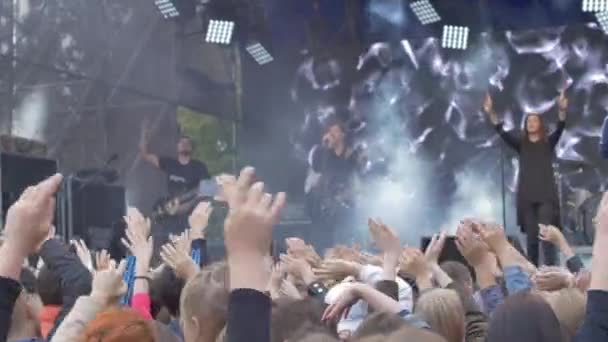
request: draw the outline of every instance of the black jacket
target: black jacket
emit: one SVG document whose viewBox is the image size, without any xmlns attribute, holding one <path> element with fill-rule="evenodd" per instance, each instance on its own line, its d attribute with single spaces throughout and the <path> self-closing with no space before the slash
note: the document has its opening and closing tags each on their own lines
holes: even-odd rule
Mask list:
<svg viewBox="0 0 608 342">
<path fill-rule="evenodd" d="M 21 285 L 16 280 L 4 277 L 0 277 L 0 341 L 6 341 L 9 331 L 11 323 L 11 319 L 15 303 L 21 292 Z"/>
<path fill-rule="evenodd" d="M 270 342 L 271 305 L 271 301 L 270 297 L 263 293 L 250 289 L 237 289 L 230 292 L 227 325 L 226 330 L 227 342 Z"/>
<path fill-rule="evenodd" d="M 55 322 L 55 324 L 48 337 L 49 341 L 65 317 L 70 311 L 77 299 L 81 296 L 89 295 L 91 291 L 92 280 L 92 276 L 89 271 L 82 263 L 76 254 L 70 251 L 68 247 L 62 241 L 55 239 L 50 239 L 44 243 L 39 253 L 40 256 L 49 269 L 57 274 L 61 282 L 62 293 L 63 297 L 63 306 Z"/>
<path fill-rule="evenodd" d="M 583 325 L 580 329 L 574 341 L 579 342 L 603 342 L 608 341 L 608 292 L 600 290 L 589 290 L 587 296 L 586 316 Z"/>
</svg>

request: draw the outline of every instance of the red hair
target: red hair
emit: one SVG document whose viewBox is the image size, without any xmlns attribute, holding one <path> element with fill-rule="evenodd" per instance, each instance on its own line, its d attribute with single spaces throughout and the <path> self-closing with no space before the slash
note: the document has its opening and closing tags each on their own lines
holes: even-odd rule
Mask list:
<svg viewBox="0 0 608 342">
<path fill-rule="evenodd" d="M 82 342 L 129 342 L 133 341 L 144 342 L 155 342 L 155 328 L 152 324 L 153 321 L 149 321 L 133 310 L 120 308 L 107 310 L 97 315 L 96 318 L 88 323 L 83 333 Z"/>
</svg>

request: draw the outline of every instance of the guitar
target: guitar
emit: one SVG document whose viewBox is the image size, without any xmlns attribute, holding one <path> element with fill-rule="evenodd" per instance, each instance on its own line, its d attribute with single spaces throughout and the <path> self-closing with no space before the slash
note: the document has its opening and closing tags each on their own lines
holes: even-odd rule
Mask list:
<svg viewBox="0 0 608 342">
<path fill-rule="evenodd" d="M 202 180 L 197 187 L 176 196 L 162 198 L 154 204 L 151 216 L 152 221 L 156 221 L 175 216 L 184 211 L 184 207 L 186 207 L 186 211 L 190 211 L 198 200 L 202 198 L 212 198 L 218 194 L 219 186 L 215 179 Z"/>
</svg>

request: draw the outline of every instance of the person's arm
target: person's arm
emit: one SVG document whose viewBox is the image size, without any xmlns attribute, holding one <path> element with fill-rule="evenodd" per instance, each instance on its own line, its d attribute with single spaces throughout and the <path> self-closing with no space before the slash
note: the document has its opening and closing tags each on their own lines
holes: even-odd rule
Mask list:
<svg viewBox="0 0 608 342">
<path fill-rule="evenodd" d="M 487 114 L 490 121 L 494 128 L 498 133 L 501 137 L 508 145 L 519 153 L 520 147 L 521 142 L 519 138 L 514 132 L 510 131 L 508 132 L 503 129 L 503 124 L 500 120 L 493 106 L 493 101 L 491 97 L 488 92 L 484 98 L 483 107 L 483 111 Z"/>
<path fill-rule="evenodd" d="M 596 219 L 597 222 L 593 247 L 593 257 L 591 283 L 587 295 L 587 301 L 586 316 L 583 324 L 578 333 L 576 341 L 608 341 L 608 266 L 606 260 L 608 260 L 608 192 L 605 192 L 597 212 Z"/>
<path fill-rule="evenodd" d="M 40 244 L 53 233 L 52 224 L 55 207 L 55 200 L 54 196 L 62 181 L 62 175 L 55 175 L 32 187 L 28 187 L 21 195 L 19 199 L 8 209 L 4 227 L 4 242 L 0 248 L 0 298 L 0 341 L 6 341 L 10 328 L 14 305 L 21 292 L 21 286 L 19 282 L 22 265 L 27 256 L 39 249 Z"/>
<path fill-rule="evenodd" d="M 49 334 L 49 338 L 53 336 L 56 329 L 70 311 L 78 298 L 89 294 L 91 290 L 92 276 L 86 266 L 84 266 L 76 254 L 70 251 L 68 246 L 64 244 L 59 239 L 48 239 L 42 246 L 39 252 L 40 256 L 46 265 L 58 275 L 61 282 L 63 302 L 63 305 L 55 321 L 55 325 Z"/>
<path fill-rule="evenodd" d="M 565 129 L 566 123 L 566 122 L 562 120 L 558 121 L 556 129 L 550 134 L 548 138 L 551 148 L 555 148 L 555 147 L 558 143 Z"/>
<path fill-rule="evenodd" d="M 126 290 L 126 285 L 122 279 L 122 275 L 126 268 L 126 263 L 124 259 L 117 267 L 113 260 L 107 269 L 97 272 L 94 279 L 91 293 L 87 296 L 83 296 L 78 299 L 72 309 L 62 322 L 58 326 L 56 333 L 49 341 L 56 342 L 67 342 L 78 341 L 81 336 L 84 329 L 88 323 L 95 318 L 97 314 L 117 302 L 121 296 Z"/>
<path fill-rule="evenodd" d="M 229 297 L 229 303 L 226 327 L 226 338 L 228 342 L 270 342 L 271 298 L 265 294 L 269 281 L 270 271 L 267 259 L 270 255 L 270 248 L 272 241 L 272 228 L 279 220 L 280 214 L 286 202 L 286 196 L 283 192 L 274 197 L 264 192 L 264 184 L 260 182 L 254 184 L 255 172 L 253 168 L 247 166 L 241 172 L 234 188 L 228 190 L 224 188 L 231 209 L 225 221 L 224 232 L 231 291 Z"/>
<path fill-rule="evenodd" d="M 574 252 L 569 244 L 567 240 L 562 233 L 557 227 L 549 225 L 544 225 L 540 224 L 539 237 L 540 240 L 546 241 L 551 243 L 557 247 L 567 260 L 566 264 L 569 271 L 575 274 L 585 267 L 581 259 Z"/>
<path fill-rule="evenodd" d="M 142 159 L 160 169 L 160 158 L 155 154 L 149 152 L 149 142 L 151 137 L 151 133 L 149 129 L 145 127 L 142 132 L 139 148 L 140 155 Z"/>
</svg>

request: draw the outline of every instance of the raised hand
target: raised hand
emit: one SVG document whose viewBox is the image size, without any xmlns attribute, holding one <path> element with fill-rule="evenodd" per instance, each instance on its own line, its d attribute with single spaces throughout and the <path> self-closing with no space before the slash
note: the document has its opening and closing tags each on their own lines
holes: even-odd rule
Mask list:
<svg viewBox="0 0 608 342">
<path fill-rule="evenodd" d="M 304 259 L 298 258 L 283 254 L 280 258 L 286 271 L 293 276 L 301 280 L 308 285 L 316 280 L 315 274 L 314 274 L 310 264 Z"/>
<path fill-rule="evenodd" d="M 48 238 L 54 216 L 55 204 L 54 194 L 58 191 L 63 178 L 59 173 L 33 186 L 28 187 L 14 204 L 9 209 L 7 213 L 4 230 L 5 240 L 4 244 L 14 252 L 18 252 L 23 257 L 36 251 L 42 243 Z"/>
<path fill-rule="evenodd" d="M 490 252 L 488 247 L 485 242 L 481 240 L 480 236 L 475 235 L 471 226 L 467 224 L 463 224 L 458 227 L 457 234 L 456 245 L 458 250 L 472 267 L 478 267 L 485 264 L 491 265 L 493 257 Z"/>
<path fill-rule="evenodd" d="M 205 237 L 205 231 L 208 225 L 210 216 L 211 216 L 213 209 L 210 202 L 200 202 L 195 208 L 192 213 L 189 217 L 188 221 L 190 226 L 191 231 L 192 239 L 201 239 Z"/>
<path fill-rule="evenodd" d="M 559 247 L 565 238 L 561 232 L 557 227 L 551 225 L 547 225 L 539 224 L 539 239 L 544 241 L 549 242 Z"/>
<path fill-rule="evenodd" d="M 297 288 L 292 282 L 285 279 L 284 279 L 281 284 L 279 288 L 279 294 L 283 297 L 289 298 L 293 300 L 300 300 L 304 298 Z"/>
<path fill-rule="evenodd" d="M 235 186 L 226 194 L 230 209 L 225 221 L 224 228 L 225 244 L 227 252 L 227 258 L 230 270 L 232 288 L 244 287 L 264 291 L 268 282 L 268 271 L 265 259 L 269 254 L 272 241 L 272 228 L 279 220 L 281 210 L 286 204 L 286 193 L 280 193 L 273 199 L 272 195 L 264 192 L 264 184 L 259 182 L 253 184 L 255 177 L 254 168 L 246 167 L 241 172 Z"/>
<path fill-rule="evenodd" d="M 510 245 L 506 237 L 504 229 L 500 225 L 496 224 L 486 224 L 482 225 L 474 225 L 473 228 L 475 231 L 482 239 L 490 249 L 497 253 Z"/>
<path fill-rule="evenodd" d="M 86 244 L 81 238 L 80 240 L 76 240 L 72 241 L 72 246 L 73 244 L 76 250 L 76 253 L 84 266 L 91 271 L 93 270 L 93 262 L 91 253 Z"/>
<path fill-rule="evenodd" d="M 561 289 L 575 286 L 576 282 L 575 276 L 566 270 L 558 267 L 548 267 L 539 269 L 536 273 L 532 278 L 538 290 L 543 291 L 556 291 Z"/>
<path fill-rule="evenodd" d="M 122 260 L 118 266 L 117 266 L 115 261 L 111 260 L 109 263 L 108 268 L 102 271 L 95 272 L 93 279 L 91 295 L 89 295 L 104 304 L 110 304 L 116 301 L 126 293 L 127 287 L 123 280 L 123 274 L 126 268 L 126 261 Z"/>
<path fill-rule="evenodd" d="M 427 262 L 425 258 L 423 253 L 418 249 L 414 248 L 405 248 L 402 253 L 400 264 L 400 268 L 402 272 L 412 275 L 416 278 L 417 282 L 424 281 L 430 281 L 432 275 L 432 271 L 430 266 Z"/>
<path fill-rule="evenodd" d="M 126 237 L 121 240 L 124 246 L 130 251 L 132 255 L 136 257 L 136 275 L 147 275 L 149 268 L 153 252 L 153 244 L 152 237 L 146 236 L 144 234 L 141 230 L 136 230 L 126 229 Z"/>
<path fill-rule="evenodd" d="M 559 117 L 560 120 L 565 120 L 567 113 L 568 104 L 568 100 L 566 96 L 565 95 L 565 89 L 560 92 L 560 95 L 558 99 Z"/>
<path fill-rule="evenodd" d="M 351 276 L 356 277 L 358 276 L 362 267 L 359 263 L 354 262 L 340 259 L 328 259 L 323 262 L 320 267 L 314 270 L 315 275 L 320 279 L 329 280 L 335 280 L 340 281 L 347 277 Z"/>
<path fill-rule="evenodd" d="M 496 125 L 500 122 L 499 121 L 498 117 L 494 110 L 493 105 L 493 101 L 489 93 L 487 93 L 484 99 L 483 105 L 483 109 L 487 114 L 492 124 Z"/>
<path fill-rule="evenodd" d="M 447 239 L 447 234 L 443 231 L 439 234 L 434 234 L 430 242 L 425 251 L 425 257 L 428 263 L 434 265 L 438 264 L 438 260 L 445 244 L 445 240 Z"/>
<path fill-rule="evenodd" d="M 344 289 L 334 302 L 327 307 L 324 312 L 322 316 L 322 322 L 337 322 L 341 318 L 347 315 L 353 305 L 358 301 L 360 296 L 357 291 L 356 284 L 344 284 Z"/>
<path fill-rule="evenodd" d="M 398 256 L 401 250 L 400 242 L 398 237 L 394 230 L 389 227 L 379 220 L 374 220 L 370 218 L 368 221 L 368 225 L 370 233 L 372 240 L 378 248 L 382 250 L 386 254 L 394 254 Z"/>
<path fill-rule="evenodd" d="M 147 238 L 150 234 L 151 224 L 150 220 L 144 217 L 138 209 L 133 207 L 128 207 L 127 214 L 124 218 L 127 225 L 128 230 L 134 231 Z"/>
<path fill-rule="evenodd" d="M 178 246 L 171 243 L 166 243 L 161 249 L 160 256 L 164 263 L 171 268 L 180 279 L 187 280 L 193 277 L 200 270 L 199 267 L 189 255 L 189 250 L 179 249 Z"/>
<path fill-rule="evenodd" d="M 179 235 L 175 236 L 174 235 L 170 236 L 170 240 L 174 245 L 176 249 L 182 251 L 188 255 L 191 251 L 191 247 L 193 239 L 192 236 L 191 230 L 187 229 Z"/>
<path fill-rule="evenodd" d="M 111 257 L 107 250 L 104 249 L 95 253 L 95 257 L 96 263 L 95 261 L 96 270 L 98 271 L 102 271 L 108 269 L 110 265 Z"/>
</svg>

